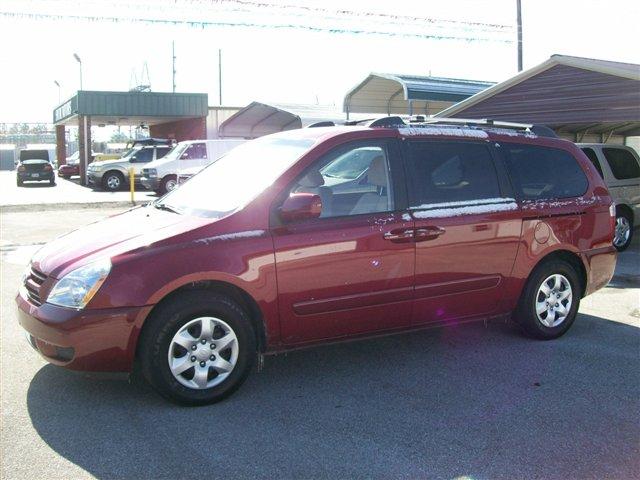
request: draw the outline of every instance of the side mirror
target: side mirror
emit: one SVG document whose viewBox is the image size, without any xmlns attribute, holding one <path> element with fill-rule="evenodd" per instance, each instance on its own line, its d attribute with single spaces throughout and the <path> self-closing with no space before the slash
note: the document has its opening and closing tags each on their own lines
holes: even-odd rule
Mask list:
<svg viewBox="0 0 640 480">
<path fill-rule="evenodd" d="M 136 156 L 132 156 L 130 159 L 130 163 L 135 163 L 136 161 Z"/>
<path fill-rule="evenodd" d="M 320 196 L 310 193 L 293 193 L 286 199 L 280 209 L 280 215 L 283 222 L 288 223 L 296 221 L 318 218 L 320 216 L 322 208 L 322 202 Z"/>
</svg>

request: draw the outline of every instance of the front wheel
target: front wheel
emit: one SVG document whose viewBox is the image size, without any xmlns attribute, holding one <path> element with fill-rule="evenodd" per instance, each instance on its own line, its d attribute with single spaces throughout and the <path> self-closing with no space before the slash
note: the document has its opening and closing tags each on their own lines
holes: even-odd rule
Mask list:
<svg viewBox="0 0 640 480">
<path fill-rule="evenodd" d="M 163 195 L 171 191 L 176 188 L 177 184 L 177 177 L 174 175 L 168 175 L 162 180 L 159 193 Z"/>
<path fill-rule="evenodd" d="M 632 241 L 633 229 L 633 221 L 630 215 L 623 211 L 616 214 L 615 232 L 613 242 L 614 246 L 618 251 L 622 251 L 626 250 Z"/>
<path fill-rule="evenodd" d="M 553 339 L 561 336 L 570 328 L 576 317 L 581 296 L 581 289 L 579 279 L 574 267 L 569 263 L 562 260 L 546 261 L 534 269 L 528 280 L 515 313 L 515 319 L 522 327 L 527 334 L 535 338 L 546 340 Z"/>
<path fill-rule="evenodd" d="M 103 187 L 107 190 L 112 191 L 117 191 L 123 186 L 124 182 L 124 176 L 119 172 L 109 172 L 105 174 L 102 183 Z"/>
<path fill-rule="evenodd" d="M 145 325 L 140 341 L 139 356 L 143 374 L 156 391 L 170 400 L 180 404 L 194 406 L 218 402 L 233 393 L 247 377 L 257 357 L 257 344 L 251 321 L 245 311 L 229 297 L 206 291 L 190 291 L 182 294 L 159 307 Z"/>
</svg>

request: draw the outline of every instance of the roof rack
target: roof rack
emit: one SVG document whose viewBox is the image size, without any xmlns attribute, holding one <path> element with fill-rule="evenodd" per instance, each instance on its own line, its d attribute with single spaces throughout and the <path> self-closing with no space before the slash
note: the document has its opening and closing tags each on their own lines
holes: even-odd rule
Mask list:
<svg viewBox="0 0 640 480">
<path fill-rule="evenodd" d="M 467 126 L 490 127 L 501 129 L 521 130 L 527 132 L 535 134 L 539 136 L 557 138 L 556 132 L 544 125 L 530 124 L 502 121 L 498 121 L 490 119 L 467 119 L 457 118 L 431 117 L 420 123 L 429 124 L 443 124 Z"/>
<path fill-rule="evenodd" d="M 386 116 L 373 119 L 367 119 L 343 122 L 343 125 L 348 125 L 352 126 L 360 124 L 364 124 L 371 128 L 399 128 L 410 126 L 427 127 L 431 125 L 448 125 L 464 127 L 472 127 L 517 130 L 526 133 L 532 133 L 538 136 L 545 137 L 557 138 L 556 133 L 550 128 L 544 125 L 518 123 L 514 122 L 498 121 L 490 119 L 468 119 L 436 117 L 426 117 L 422 115 L 410 116 L 412 117 L 394 116 Z M 332 126 L 337 125 L 333 122 L 318 122 L 307 127 L 310 128 L 324 126 Z"/>
</svg>

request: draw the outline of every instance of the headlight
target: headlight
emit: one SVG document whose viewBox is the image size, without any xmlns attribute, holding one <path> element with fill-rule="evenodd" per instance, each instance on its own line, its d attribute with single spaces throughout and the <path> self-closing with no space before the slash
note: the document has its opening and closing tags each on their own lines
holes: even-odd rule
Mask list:
<svg viewBox="0 0 640 480">
<path fill-rule="evenodd" d="M 110 259 L 103 259 L 84 266 L 70 272 L 57 282 L 51 291 L 47 299 L 48 303 L 65 307 L 80 309 L 84 308 L 94 295 L 106 279 L 111 269 L 111 264 Z"/>
</svg>

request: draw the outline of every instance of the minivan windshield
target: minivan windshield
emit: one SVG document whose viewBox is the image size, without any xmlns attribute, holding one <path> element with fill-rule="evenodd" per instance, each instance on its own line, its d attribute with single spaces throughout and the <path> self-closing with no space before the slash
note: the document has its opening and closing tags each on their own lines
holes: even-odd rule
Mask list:
<svg viewBox="0 0 640 480">
<path fill-rule="evenodd" d="M 314 144 L 314 140 L 273 136 L 268 136 L 242 144 L 202 170 L 178 188 L 172 191 L 153 204 L 155 207 L 182 213 L 208 217 L 219 217 L 242 207 L 269 186 Z"/>
</svg>

